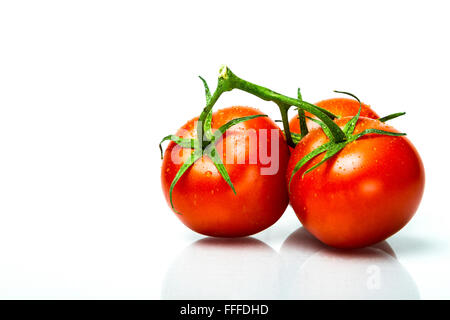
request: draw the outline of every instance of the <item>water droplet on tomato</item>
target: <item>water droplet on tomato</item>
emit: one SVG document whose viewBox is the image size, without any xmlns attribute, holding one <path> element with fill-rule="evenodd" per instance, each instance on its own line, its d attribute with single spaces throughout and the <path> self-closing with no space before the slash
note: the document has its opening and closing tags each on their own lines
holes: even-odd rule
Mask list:
<svg viewBox="0 0 450 320">
<path fill-rule="evenodd" d="M 210 171 L 206 171 L 205 174 L 208 178 L 209 177 L 212 175 L 212 172 Z"/>
</svg>

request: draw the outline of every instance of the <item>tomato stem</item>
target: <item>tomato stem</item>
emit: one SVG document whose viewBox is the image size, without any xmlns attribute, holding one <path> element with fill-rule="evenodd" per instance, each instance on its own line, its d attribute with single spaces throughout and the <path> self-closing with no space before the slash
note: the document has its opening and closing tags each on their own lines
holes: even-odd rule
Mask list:
<svg viewBox="0 0 450 320">
<path fill-rule="evenodd" d="M 312 104 L 305 101 L 283 95 L 264 87 L 252 83 L 248 81 L 244 80 L 233 74 L 227 66 L 221 68 L 219 79 L 219 85 L 220 85 L 228 91 L 235 89 L 238 89 L 247 92 L 260 98 L 266 101 L 272 101 L 278 105 L 281 113 L 285 133 L 288 144 L 295 147 L 295 144 L 292 140 L 292 136 L 290 131 L 287 117 L 287 113 L 290 107 L 294 106 L 300 109 L 311 113 L 321 120 L 329 129 L 335 141 L 340 142 L 346 141 L 347 137 L 337 124 L 333 122 L 334 115 L 327 111 Z"/>
<path fill-rule="evenodd" d="M 278 106 L 281 114 L 284 132 L 285 134 L 287 143 L 289 146 L 294 148 L 296 145 L 293 140 L 292 137 L 289 127 L 288 111 L 290 107 L 291 106 L 281 103 L 277 103 Z"/>
<path fill-rule="evenodd" d="M 272 101 L 278 105 L 282 119 L 284 131 L 288 145 L 292 147 L 296 145 L 289 128 L 288 112 L 291 106 L 296 106 L 300 113 L 307 111 L 319 118 L 329 130 L 335 142 L 341 142 L 346 141 L 347 137 L 345 134 L 333 121 L 337 116 L 328 111 L 305 101 L 300 98 L 293 98 L 283 95 L 264 87 L 242 79 L 237 76 L 226 66 L 221 66 L 219 73 L 218 83 L 215 91 L 212 96 L 207 95 L 207 103 L 200 116 L 197 126 L 197 138 L 200 145 L 207 145 L 210 139 L 206 133 L 210 131 L 206 124 L 208 115 L 210 114 L 214 105 L 223 93 L 235 89 L 241 90 L 256 96 L 266 101 Z"/>
<path fill-rule="evenodd" d="M 308 133 L 309 131 L 306 122 L 306 118 L 305 113 L 303 109 L 298 108 L 297 110 L 298 114 L 298 118 L 300 130 L 300 140 L 304 138 Z M 300 101 L 303 101 L 301 93 L 300 88 L 298 88 L 297 96 Z"/>
</svg>

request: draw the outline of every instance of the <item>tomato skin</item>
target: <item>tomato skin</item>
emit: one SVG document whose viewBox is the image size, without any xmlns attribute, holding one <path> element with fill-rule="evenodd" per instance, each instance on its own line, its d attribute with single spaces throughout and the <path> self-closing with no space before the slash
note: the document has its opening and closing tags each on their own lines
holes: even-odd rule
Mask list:
<svg viewBox="0 0 450 320">
<path fill-rule="evenodd" d="M 411 219 L 418 207 L 423 194 L 425 178 L 423 165 L 420 156 L 409 140 L 402 136 L 391 136 L 370 134 L 363 137 L 348 145 L 336 155 L 317 168 L 302 177 L 303 172 L 321 160 L 324 154 L 317 156 L 298 171 L 292 180 L 290 188 L 290 202 L 297 216 L 305 228 L 322 242 L 335 247 L 346 248 L 364 247 L 382 241 L 398 231 Z M 296 164 L 304 156 L 329 140 L 321 129 L 314 129 L 297 145 L 288 164 L 287 179 L 289 179 Z M 365 129 L 374 128 L 394 132 L 399 132 L 380 121 L 367 118 L 360 118 L 353 133 L 358 133 Z M 351 117 L 335 120 L 341 129 Z"/>
<path fill-rule="evenodd" d="M 317 102 L 315 105 L 327 110 L 339 117 L 353 116 L 357 114 L 360 105 L 358 101 L 354 99 L 342 98 L 331 98 L 333 99 L 328 99 Z M 379 117 L 370 107 L 369 105 L 362 103 L 360 116 L 374 119 L 378 119 Z M 299 123 L 298 118 L 298 114 L 291 119 L 289 123 L 290 131 L 296 133 L 300 134 L 301 132 Z M 306 123 L 309 130 L 320 127 L 318 124 L 306 118 Z M 305 111 L 306 116 L 317 118 L 315 116 Z"/>
<path fill-rule="evenodd" d="M 216 145 L 218 150 L 222 150 L 222 159 L 236 191 L 236 196 L 230 187 L 219 173 L 211 160 L 205 156 L 200 159 L 189 168 L 176 184 L 173 191 L 173 203 L 176 210 L 181 213 L 176 216 L 189 228 L 204 235 L 220 237 L 234 237 L 247 236 L 266 229 L 278 220 L 286 209 L 289 200 L 285 180 L 285 175 L 289 158 L 289 150 L 279 127 L 270 119 L 265 116 L 240 123 L 230 128 Z M 273 139 L 279 144 L 279 148 L 274 149 L 280 165 L 275 175 L 261 175 L 261 168 L 267 168 L 271 165 L 263 162 L 258 155 L 259 147 L 250 149 L 249 144 L 251 133 L 251 128 L 259 141 L 263 141 L 264 137 L 258 129 L 266 129 L 268 139 L 263 144 L 271 155 L 272 129 L 276 130 Z M 170 207 L 169 190 L 172 182 L 182 163 L 177 164 L 171 158 L 171 152 L 183 150 L 183 162 L 191 154 L 191 149 L 182 149 L 171 141 L 165 152 L 162 168 L 162 186 L 166 199 Z M 238 106 L 220 110 L 213 114 L 212 121 L 213 131 L 232 119 L 262 113 L 256 109 Z M 176 135 L 186 138 L 196 138 L 196 118 L 186 123 Z M 237 163 L 238 158 L 245 159 L 244 164 Z M 229 153 L 227 156 L 227 148 L 230 143 Z M 227 157 L 236 160 L 227 161 Z M 250 159 L 257 159 L 251 163 Z"/>
</svg>

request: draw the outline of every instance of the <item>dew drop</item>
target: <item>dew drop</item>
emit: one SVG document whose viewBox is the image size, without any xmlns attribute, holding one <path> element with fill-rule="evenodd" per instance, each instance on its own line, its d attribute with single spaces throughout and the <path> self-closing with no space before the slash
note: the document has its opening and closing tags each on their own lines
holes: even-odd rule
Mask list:
<svg viewBox="0 0 450 320">
<path fill-rule="evenodd" d="M 212 172 L 210 171 L 206 171 L 205 174 L 208 178 L 209 177 L 212 175 Z"/>
</svg>

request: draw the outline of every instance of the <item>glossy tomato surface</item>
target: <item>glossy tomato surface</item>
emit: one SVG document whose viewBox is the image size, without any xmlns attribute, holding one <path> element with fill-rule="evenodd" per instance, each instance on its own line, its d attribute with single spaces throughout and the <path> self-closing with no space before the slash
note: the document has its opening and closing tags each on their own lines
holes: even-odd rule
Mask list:
<svg viewBox="0 0 450 320">
<path fill-rule="evenodd" d="M 285 177 L 289 155 L 288 147 L 278 126 L 268 117 L 259 117 L 236 125 L 230 128 L 216 145 L 236 191 L 236 195 L 217 170 L 213 162 L 205 156 L 192 165 L 179 180 L 173 189 L 173 201 L 175 209 L 179 212 L 177 216 L 186 226 L 199 233 L 210 236 L 225 237 L 235 237 L 251 235 L 267 228 L 279 219 L 288 205 L 288 197 Z M 170 205 L 169 188 L 180 167 L 190 155 L 192 149 L 183 149 L 171 141 L 165 152 L 162 168 L 162 186 L 166 199 Z M 256 109 L 238 106 L 220 110 L 213 114 L 212 121 L 213 131 L 232 119 L 262 113 Z M 196 128 L 197 118 L 186 123 L 176 135 L 186 138 L 195 138 L 197 133 Z M 179 154 L 178 160 L 173 154 Z"/>
<path fill-rule="evenodd" d="M 321 241 L 332 246 L 344 248 L 353 248 L 371 245 L 387 238 L 401 229 L 411 219 L 418 207 L 423 194 L 425 178 L 423 164 L 417 151 L 406 137 L 369 134 L 351 143 L 338 153 L 320 166 L 302 177 L 303 173 L 323 158 L 323 153 L 311 160 L 296 173 L 290 185 L 290 202 L 297 216 L 305 228 Z M 321 129 L 314 129 L 297 145 L 290 159 L 287 178 L 289 179 L 297 162 L 314 149 L 328 141 Z M 395 129 L 377 120 L 366 118 L 359 118 L 354 132 L 358 133 L 365 129 L 373 128 L 397 133 Z M 350 117 L 335 120 L 341 128 L 347 123 Z"/>
<path fill-rule="evenodd" d="M 315 104 L 316 105 L 331 112 L 337 116 L 342 117 L 353 116 L 357 114 L 360 105 L 358 101 L 354 99 L 342 98 L 333 98 L 320 101 Z M 374 119 L 378 119 L 379 117 L 370 107 L 370 106 L 363 103 L 361 106 L 361 111 L 360 116 Z M 300 128 L 298 118 L 298 114 L 291 119 L 289 124 L 291 132 L 300 133 Z M 308 119 L 306 119 L 307 126 L 309 130 L 320 127 L 318 124 Z M 305 115 L 311 117 L 316 118 L 315 116 L 307 112 L 306 111 Z"/>
</svg>

